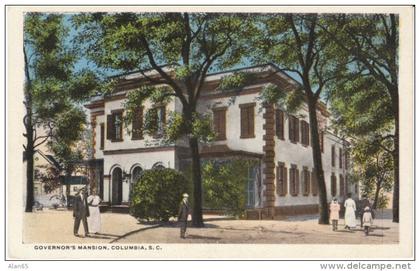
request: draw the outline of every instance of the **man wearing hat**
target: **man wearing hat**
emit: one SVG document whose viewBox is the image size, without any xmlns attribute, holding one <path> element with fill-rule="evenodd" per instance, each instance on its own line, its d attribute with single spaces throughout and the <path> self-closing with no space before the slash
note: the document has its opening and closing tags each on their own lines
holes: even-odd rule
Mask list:
<svg viewBox="0 0 420 271">
<path fill-rule="evenodd" d="M 185 235 L 187 227 L 188 216 L 189 212 L 188 195 L 189 194 L 185 193 L 183 194 L 183 198 L 180 204 L 179 212 L 178 217 L 178 222 L 180 222 L 180 236 L 181 238 L 185 238 Z"/>
<path fill-rule="evenodd" d="M 73 206 L 74 228 L 74 235 L 78 237 L 79 237 L 78 231 L 79 229 L 80 223 L 82 220 L 84 230 L 85 232 L 85 237 L 88 236 L 89 230 L 88 231 L 87 217 L 89 217 L 89 209 L 87 201 L 87 197 L 86 188 L 84 187 L 79 190 L 79 192 L 74 199 Z"/>
</svg>

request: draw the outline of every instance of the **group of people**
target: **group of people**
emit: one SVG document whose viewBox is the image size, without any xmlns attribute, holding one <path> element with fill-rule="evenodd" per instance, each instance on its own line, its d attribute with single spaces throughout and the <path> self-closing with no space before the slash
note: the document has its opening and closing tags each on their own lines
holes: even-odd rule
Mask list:
<svg viewBox="0 0 420 271">
<path fill-rule="evenodd" d="M 92 189 L 92 193 L 88 196 L 87 192 L 86 187 L 80 189 L 73 202 L 74 233 L 75 237 L 86 237 L 90 234 L 96 234 L 100 232 L 101 224 L 101 220 L 99 206 L 101 199 L 97 194 L 95 189 Z M 78 234 L 80 222 L 82 222 L 85 234 L 84 236 Z"/>
<path fill-rule="evenodd" d="M 357 207 L 356 203 L 352 198 L 352 194 L 348 192 L 347 197 L 344 203 L 345 213 L 344 215 L 345 229 L 350 230 L 354 229 L 356 226 L 356 215 Z M 362 202 L 360 212 L 359 211 L 361 220 L 359 225 L 364 229 L 365 235 L 368 235 L 373 223 L 373 212 L 371 208 L 369 200 L 365 198 Z M 341 208 L 336 198 L 333 199 L 330 205 L 330 219 L 332 223 L 332 227 L 333 231 L 337 231 L 338 227 L 339 214 Z"/>
<path fill-rule="evenodd" d="M 99 234 L 101 227 L 101 219 L 99 205 L 101 203 L 101 199 L 97 194 L 95 189 L 92 189 L 92 193 L 88 196 L 87 192 L 86 187 L 82 187 L 74 199 L 73 206 L 74 228 L 74 235 L 77 237 L 87 237 L 91 234 Z M 186 234 L 189 212 L 190 214 L 190 209 L 188 201 L 188 194 L 184 193 L 183 198 L 180 204 L 179 208 L 178 221 L 180 225 L 180 237 L 184 239 Z M 84 236 L 78 234 L 81 221 L 82 222 L 85 234 Z"/>
</svg>

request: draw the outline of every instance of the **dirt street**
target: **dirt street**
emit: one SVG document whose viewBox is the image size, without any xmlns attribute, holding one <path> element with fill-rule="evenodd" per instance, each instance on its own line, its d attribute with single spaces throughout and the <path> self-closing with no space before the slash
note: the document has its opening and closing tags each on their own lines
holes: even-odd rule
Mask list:
<svg viewBox="0 0 420 271">
<path fill-rule="evenodd" d="M 73 236 L 73 222 L 72 213 L 68 211 L 45 210 L 41 212 L 24 214 L 24 222 L 26 226 L 23 232 L 24 243 L 152 243 L 239 243 L 292 244 L 391 244 L 398 243 L 398 223 L 391 223 L 390 210 L 386 210 L 378 214 L 374 222 L 374 228 L 370 235 L 366 237 L 360 227 L 353 231 L 344 230 L 343 220 L 339 220 L 339 228 L 338 232 L 333 232 L 330 225 L 318 225 L 316 216 L 303 216 L 291 217 L 287 220 L 267 220 L 263 221 L 230 219 L 222 216 L 205 216 L 205 228 L 188 228 L 186 239 L 179 239 L 179 229 L 174 221 L 163 225 L 157 224 L 141 224 L 128 214 L 102 213 L 102 233 L 85 238 L 80 238 Z M 81 224 L 79 233 L 83 233 L 83 228 Z"/>
</svg>

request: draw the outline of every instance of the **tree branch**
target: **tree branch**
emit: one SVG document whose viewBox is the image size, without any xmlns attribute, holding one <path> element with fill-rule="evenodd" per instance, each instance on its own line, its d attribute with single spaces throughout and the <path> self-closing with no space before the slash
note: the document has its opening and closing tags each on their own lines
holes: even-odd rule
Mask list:
<svg viewBox="0 0 420 271">
<path fill-rule="evenodd" d="M 292 29 L 298 49 L 298 59 L 301 66 L 304 67 L 305 65 L 304 59 L 302 53 L 302 42 L 298 32 L 294 23 L 292 15 L 289 14 L 285 16 L 285 17 Z"/>
<path fill-rule="evenodd" d="M 182 90 L 172 78 L 165 72 L 162 69 L 155 61 L 153 54 L 150 49 L 149 45 L 145 37 L 143 36 L 142 35 L 141 40 L 146 50 L 147 55 L 149 60 L 149 62 L 154 69 L 165 79 L 168 85 L 172 87 L 177 96 L 180 100 L 184 106 L 188 104 L 187 100 L 186 100 Z"/>
<path fill-rule="evenodd" d="M 37 140 L 43 138 L 45 138 L 40 142 L 38 144 L 34 144 L 34 149 L 35 149 L 39 146 L 45 143 L 51 136 L 49 135 L 47 136 L 41 136 L 35 139 L 34 142 L 35 143 L 36 141 Z"/>
</svg>

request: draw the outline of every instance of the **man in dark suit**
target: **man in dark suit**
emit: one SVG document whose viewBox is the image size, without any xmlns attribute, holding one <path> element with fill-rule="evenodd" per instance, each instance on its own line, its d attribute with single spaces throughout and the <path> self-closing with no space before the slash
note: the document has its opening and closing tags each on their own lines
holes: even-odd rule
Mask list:
<svg viewBox="0 0 420 271">
<path fill-rule="evenodd" d="M 85 232 L 85 237 L 88 236 L 89 230 L 88 231 L 87 217 L 89 217 L 89 209 L 87 201 L 87 196 L 86 189 L 84 186 L 83 188 L 79 190 L 79 192 L 74 199 L 73 206 L 74 228 L 74 235 L 78 237 L 79 237 L 78 231 L 79 229 L 80 223 L 82 220 L 84 230 Z"/>
<path fill-rule="evenodd" d="M 181 238 L 185 238 L 185 235 L 187 227 L 188 217 L 189 213 L 188 194 L 184 193 L 183 196 L 183 198 L 180 204 L 178 218 L 178 222 L 180 222 L 180 236 Z"/>
</svg>

